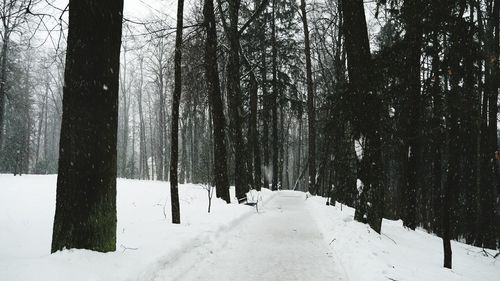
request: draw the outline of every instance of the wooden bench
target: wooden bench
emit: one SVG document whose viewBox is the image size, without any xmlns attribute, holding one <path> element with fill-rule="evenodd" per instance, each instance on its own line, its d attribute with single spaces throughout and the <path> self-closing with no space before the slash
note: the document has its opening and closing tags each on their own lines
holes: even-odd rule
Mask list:
<svg viewBox="0 0 500 281">
<path fill-rule="evenodd" d="M 258 208 L 259 204 L 259 200 L 260 202 L 262 199 L 260 192 L 254 191 L 258 193 L 256 194 L 253 193 L 251 189 L 246 195 L 246 198 L 242 198 L 238 199 L 238 203 L 243 204 L 250 206 L 255 207 L 255 208 L 258 214 L 259 211 Z"/>
</svg>

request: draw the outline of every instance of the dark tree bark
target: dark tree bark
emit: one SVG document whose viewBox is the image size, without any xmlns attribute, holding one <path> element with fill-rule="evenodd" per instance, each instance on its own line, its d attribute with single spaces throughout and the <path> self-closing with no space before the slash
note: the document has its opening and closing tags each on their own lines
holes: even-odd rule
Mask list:
<svg viewBox="0 0 500 281">
<path fill-rule="evenodd" d="M 250 99 L 250 114 L 248 138 L 249 140 L 249 150 L 252 152 L 247 155 L 253 157 L 248 161 L 250 164 L 250 169 L 253 173 L 253 179 L 252 177 L 253 184 L 253 188 L 260 192 L 261 188 L 261 168 L 260 145 L 258 127 L 258 83 L 254 71 L 251 66 L 247 58 L 242 54 L 242 58 L 244 63 L 249 70 L 249 84 L 248 88 Z"/>
<path fill-rule="evenodd" d="M 496 236 L 495 234 L 497 226 L 495 215 L 495 197 L 500 195 L 500 179 L 498 165 L 498 159 L 495 157 L 498 150 L 497 134 L 498 130 L 497 125 L 498 106 L 499 68 L 499 18 L 500 0 L 489 0 L 488 23 L 486 27 L 485 44 L 485 89 L 483 99 L 483 111 L 488 113 L 483 118 L 484 126 L 483 130 L 484 134 L 482 157 L 484 162 L 482 172 L 481 196 L 480 208 L 481 218 L 479 223 L 480 235 L 480 245 L 484 247 L 495 248 L 496 244 Z"/>
<path fill-rule="evenodd" d="M 240 34 L 238 28 L 238 24 L 240 4 L 240 0 L 233 0 L 229 2 L 229 25 L 226 33 L 229 40 L 229 51 L 227 79 L 227 88 L 230 117 L 230 124 L 232 139 L 234 145 L 235 161 L 235 167 L 234 176 L 236 197 L 239 202 L 243 202 L 249 189 L 248 182 L 247 170 L 245 166 L 246 162 L 246 152 L 242 129 L 242 117 L 241 115 L 243 111 L 242 96 L 240 84 L 240 60 L 239 56 L 240 44 Z"/>
<path fill-rule="evenodd" d="M 405 37 L 406 55 L 406 73 L 405 87 L 404 108 L 402 113 L 405 117 L 403 125 L 404 134 L 403 135 L 404 149 L 403 153 L 407 157 L 404 162 L 405 167 L 403 172 L 405 188 L 403 192 L 404 198 L 403 219 L 404 225 L 414 231 L 417 225 L 417 219 L 416 214 L 417 210 L 417 186 L 419 181 L 418 172 L 419 168 L 418 153 L 420 153 L 421 131 L 419 119 L 421 115 L 420 80 L 420 62 L 422 39 L 421 13 L 423 6 L 421 0 L 408 0 L 404 2 L 403 10 L 405 23 L 407 32 Z"/>
<path fill-rule="evenodd" d="M 262 90 L 263 110 L 262 114 L 263 126 L 262 138 L 263 154 L 263 164 L 261 168 L 263 172 L 263 184 L 265 188 L 269 188 L 270 179 L 269 178 L 270 160 L 269 133 L 269 129 L 270 113 L 269 115 L 270 107 L 270 99 L 268 91 L 267 82 L 267 71 L 266 48 L 264 43 L 263 46 L 261 55 L 262 65 L 261 71 L 262 81 Z M 265 41 L 265 28 L 262 32 L 262 40 Z"/>
<path fill-rule="evenodd" d="M 431 151 L 433 154 L 432 163 L 432 201 L 433 199 L 432 207 L 435 216 L 434 221 L 438 233 L 440 233 L 442 211 L 441 213 L 442 199 L 442 159 L 443 155 L 442 151 L 443 139 L 443 128 L 442 123 L 443 117 L 442 92 L 440 66 L 441 62 L 439 56 L 441 48 L 439 41 L 439 35 L 437 31 L 434 31 L 432 35 L 433 45 L 432 54 L 432 72 L 433 82 L 431 90 L 432 99 L 434 104 L 433 111 L 433 116 L 431 120 L 432 128 L 434 128 L 431 138 Z M 435 15 L 432 22 L 436 26 L 441 22 Z"/>
<path fill-rule="evenodd" d="M 205 51 L 205 68 L 209 101 L 211 109 L 211 113 L 213 122 L 214 146 L 214 170 L 216 190 L 217 197 L 222 199 L 230 204 L 229 183 L 227 173 L 225 130 L 226 125 L 224 115 L 222 98 L 219 81 L 217 59 L 217 38 L 215 17 L 213 0 L 205 0 L 203 12 L 204 16 L 204 23 L 207 33 Z"/>
<path fill-rule="evenodd" d="M 316 131 L 315 108 L 314 86 L 313 84 L 311 60 L 311 54 L 309 38 L 309 31 L 308 27 L 305 0 L 301 0 L 301 4 L 300 7 L 302 15 L 302 20 L 304 31 L 304 39 L 305 49 L 304 49 L 306 61 L 306 73 L 307 95 L 308 128 L 308 152 L 309 174 L 308 185 L 309 183 L 309 191 L 312 195 L 317 193 L 316 178 Z"/>
<path fill-rule="evenodd" d="M 184 0 L 178 0 L 177 11 L 177 23 L 174 62 L 174 89 L 172 103 L 172 114 L 171 137 L 171 150 L 170 173 L 170 189 L 171 201 L 172 223 L 176 224 L 180 224 L 180 210 L 178 188 L 178 146 L 179 124 L 179 111 L 182 88 L 181 63 L 182 57 L 182 42 L 183 20 L 183 12 Z M 185 158 L 186 158 L 186 155 L 181 155 Z"/>
<path fill-rule="evenodd" d="M 456 102 L 457 94 L 453 88 L 455 88 L 452 84 L 452 90 L 449 98 L 448 103 L 451 104 L 447 120 L 449 120 L 447 126 L 447 137 L 448 155 L 449 155 L 447 169 L 447 178 L 444 192 L 442 210 L 442 235 L 444 255 L 444 267 L 452 269 L 452 253 L 450 240 L 452 239 L 451 228 L 450 224 L 453 201 L 452 196 L 453 190 L 458 184 L 458 179 L 460 175 L 458 173 L 459 158 L 458 158 L 456 141 L 452 139 L 458 132 L 458 128 L 456 116 L 456 110 L 452 104 Z"/>
<path fill-rule="evenodd" d="M 271 105 L 272 119 L 272 190 L 278 190 L 279 185 L 278 180 L 278 142 L 278 96 L 277 57 L 276 25 L 276 0 L 273 0 L 272 15 L 272 57 L 272 97 L 270 105 Z"/>
<path fill-rule="evenodd" d="M 94 0 L 71 0 L 69 6 L 69 30 L 67 44 L 63 109 L 60 144 L 56 205 L 52 244 L 52 252 L 68 248 L 81 248 L 105 252 L 116 250 L 116 207 L 117 135 L 119 71 L 123 0 L 102 1 Z"/>
<path fill-rule="evenodd" d="M 359 170 L 358 177 L 364 184 L 359 200 L 355 215 L 356 220 L 368 223 L 376 232 L 380 233 L 382 220 L 384 195 L 383 182 L 381 146 L 381 128 L 380 124 L 382 105 L 379 96 L 372 91 L 370 84 L 371 60 L 367 29 L 364 8 L 362 0 L 342 1 L 342 8 L 344 27 L 345 45 L 348 61 L 348 67 L 350 94 L 350 112 L 354 126 L 355 135 L 365 137 L 363 157 Z"/>
<path fill-rule="evenodd" d="M 446 96 L 446 146 L 448 158 L 446 172 L 446 183 L 444 187 L 444 191 L 442 213 L 442 235 L 444 255 L 444 261 L 443 263 L 445 268 L 452 268 L 452 255 L 451 242 L 453 230 L 452 232 L 452 221 L 453 211 L 457 204 L 456 195 L 462 185 L 460 171 L 460 157 L 456 152 L 460 150 L 459 127 L 460 120 L 459 117 L 460 110 L 459 106 L 460 102 L 460 84 L 461 80 L 460 73 L 460 55 L 459 48 L 461 48 L 461 31 L 458 22 L 462 21 L 463 12 L 465 8 L 462 8 L 460 13 L 456 16 L 455 23 L 452 27 L 450 39 L 450 54 L 448 60 L 448 71 L 445 77 L 445 85 L 449 84 L 449 91 Z"/>
</svg>

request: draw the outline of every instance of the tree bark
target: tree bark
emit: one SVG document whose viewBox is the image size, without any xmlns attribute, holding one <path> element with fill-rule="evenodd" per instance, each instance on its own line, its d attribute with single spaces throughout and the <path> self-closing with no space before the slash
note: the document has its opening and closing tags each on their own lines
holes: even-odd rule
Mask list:
<svg viewBox="0 0 500 281">
<path fill-rule="evenodd" d="M 417 187 L 419 181 L 418 172 L 419 168 L 418 155 L 420 151 L 421 131 L 419 119 L 421 115 L 419 111 L 421 107 L 420 88 L 420 62 L 422 38 L 421 15 L 419 12 L 423 7 L 421 0 L 406 0 L 403 7 L 406 28 L 407 32 L 405 37 L 406 47 L 406 64 L 405 99 L 404 97 L 405 105 L 402 114 L 406 117 L 403 125 L 404 134 L 403 136 L 404 148 L 403 152 L 406 158 L 404 162 L 405 170 L 403 173 L 405 180 L 404 198 L 405 204 L 403 211 L 403 219 L 404 225 L 414 231 L 417 225 L 416 208 Z"/>
<path fill-rule="evenodd" d="M 362 222 L 367 222 L 376 232 L 380 233 L 383 213 L 383 203 L 384 197 L 381 146 L 381 130 L 380 125 L 382 105 L 379 97 L 370 88 L 371 60 L 367 29 L 364 8 L 362 0 L 350 0 L 342 2 L 342 8 L 344 27 L 345 45 L 348 61 L 348 67 L 350 94 L 349 98 L 350 102 L 349 107 L 356 135 L 364 137 L 365 142 L 363 156 L 360 165 L 358 177 L 363 183 L 364 187 L 361 193 L 355 215 L 355 219 Z"/>
<path fill-rule="evenodd" d="M 205 0 L 203 9 L 204 19 L 204 23 L 206 30 L 205 63 L 205 72 L 207 83 L 207 87 L 213 123 L 214 145 L 214 173 L 217 197 L 222 199 L 230 204 L 229 183 L 227 173 L 226 146 L 225 139 L 225 127 L 226 127 L 224 115 L 222 98 L 219 81 L 217 59 L 217 35 L 213 0 Z"/>
<path fill-rule="evenodd" d="M 242 98 L 240 83 L 240 61 L 239 57 L 240 43 L 238 26 L 238 22 L 240 5 L 240 0 L 232 0 L 228 2 L 229 4 L 229 24 L 227 32 L 227 36 L 229 40 L 229 52 L 227 78 L 227 88 L 230 117 L 230 125 L 234 147 L 235 158 L 235 167 L 234 176 L 236 197 L 240 203 L 246 198 L 246 194 L 248 190 L 247 174 L 245 166 L 246 162 L 246 151 L 242 131 L 242 113 L 243 109 Z"/>
<path fill-rule="evenodd" d="M 182 75 L 181 71 L 182 53 L 183 13 L 184 0 L 178 0 L 177 9 L 177 22 L 175 46 L 174 65 L 174 90 L 172 102 L 172 108 L 171 139 L 171 150 L 170 173 L 170 189 L 171 201 L 172 223 L 176 224 L 180 224 L 180 209 L 178 189 L 178 145 L 179 123 L 179 111 L 182 88 Z M 187 155 L 182 155 L 184 159 Z"/>
<path fill-rule="evenodd" d="M 56 207 L 52 243 L 52 252 L 68 248 L 81 248 L 105 252 L 114 251 L 116 247 L 116 201 L 117 139 L 119 72 L 123 0 L 100 1 L 96 0 L 72 0 L 69 5 L 69 30 L 67 44 L 62 124 L 61 129 L 59 167 L 57 183 Z"/>
<path fill-rule="evenodd" d="M 272 15 L 272 47 L 272 97 L 271 101 L 272 123 L 272 190 L 278 190 L 279 186 L 278 179 L 278 141 L 278 96 L 277 57 L 277 50 L 276 27 L 276 0 L 273 0 Z"/>
<path fill-rule="evenodd" d="M 305 0 L 301 0 L 301 4 L 300 7 L 302 15 L 302 20 L 304 32 L 304 41 L 305 47 L 304 49 L 306 61 L 306 73 L 307 95 L 308 128 L 308 152 L 309 174 L 308 184 L 310 194 L 317 194 L 316 177 L 316 134 L 315 105 L 314 88 L 312 74 L 311 55 L 307 17 L 306 4 Z"/>
<path fill-rule="evenodd" d="M 9 30 L 4 27 L 4 30 L 2 47 L 0 57 L 1 61 L 0 72 L 0 153 L 3 147 L 4 129 L 5 102 L 6 92 L 7 70 L 7 56 L 8 52 L 9 34 Z"/>
</svg>

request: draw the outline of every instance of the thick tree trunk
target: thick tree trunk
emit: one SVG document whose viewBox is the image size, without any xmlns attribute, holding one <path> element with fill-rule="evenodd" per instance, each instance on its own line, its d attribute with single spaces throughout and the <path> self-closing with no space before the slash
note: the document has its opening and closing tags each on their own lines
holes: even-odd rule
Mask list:
<svg viewBox="0 0 500 281">
<path fill-rule="evenodd" d="M 105 252 L 116 250 L 116 193 L 118 101 L 120 53 L 123 1 L 119 0 L 102 1 L 94 0 L 69 1 L 69 29 L 67 45 L 63 110 L 60 144 L 56 205 L 52 244 L 52 252 L 68 248 L 81 248 Z"/>
<path fill-rule="evenodd" d="M 383 205 L 384 195 L 381 148 L 381 128 L 380 124 L 382 108 L 380 98 L 370 88 L 371 60 L 367 29 L 364 8 L 362 0 L 343 1 L 342 6 L 346 52 L 348 60 L 348 70 L 350 86 L 350 108 L 355 131 L 355 135 L 363 135 L 365 140 L 363 157 L 359 171 L 358 177 L 364 184 L 359 200 L 355 215 L 356 220 L 368 223 L 376 232 L 380 233 L 383 213 Z"/>
<path fill-rule="evenodd" d="M 204 19 L 204 23 L 207 33 L 205 51 L 205 68 L 209 101 L 211 109 L 211 113 L 213 122 L 214 146 L 214 173 L 217 197 L 222 199 L 230 204 L 229 183 L 227 173 L 226 146 L 225 139 L 225 127 L 226 127 L 224 115 L 222 98 L 219 81 L 217 59 L 217 35 L 213 0 L 205 0 L 203 9 Z"/>
</svg>

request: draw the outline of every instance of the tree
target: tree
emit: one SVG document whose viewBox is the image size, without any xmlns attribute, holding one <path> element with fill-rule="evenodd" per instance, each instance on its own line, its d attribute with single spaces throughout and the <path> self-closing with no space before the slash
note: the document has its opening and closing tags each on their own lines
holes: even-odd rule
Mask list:
<svg viewBox="0 0 500 281">
<path fill-rule="evenodd" d="M 217 61 L 217 36 L 213 0 L 205 0 L 203 9 L 204 19 L 204 25 L 206 29 L 205 56 L 205 73 L 207 84 L 207 88 L 213 123 L 214 153 L 214 174 L 216 190 L 216 196 L 230 203 L 229 186 L 227 174 L 225 131 L 226 126 L 223 109 L 223 105 L 219 81 Z"/>
<path fill-rule="evenodd" d="M 92 0 L 70 1 L 69 8 L 69 27 L 66 60 L 62 126 L 61 131 L 56 206 L 52 242 L 52 252 L 68 248 L 81 248 L 105 252 L 116 250 L 116 207 L 117 135 L 119 67 L 123 5 L 123 0 L 104 1 Z"/>
<path fill-rule="evenodd" d="M 2 41 L 0 56 L 0 152 L 2 149 L 3 142 L 5 101 L 7 90 L 6 84 L 7 82 L 7 63 L 9 55 L 9 47 L 11 40 L 11 36 L 14 31 L 18 29 L 25 19 L 26 13 L 25 13 L 32 1 L 24 0 L 2 0 L 3 2 L 0 8 L 0 15 L 2 26 L 2 31 L 0 34 Z"/>
<path fill-rule="evenodd" d="M 420 151 L 421 143 L 420 115 L 421 104 L 420 91 L 421 87 L 420 82 L 420 66 L 422 35 L 422 14 L 423 4 L 421 0 L 406 0 L 403 6 L 403 15 L 407 31 L 405 39 L 406 53 L 406 68 L 405 93 L 403 113 L 405 117 L 403 128 L 404 155 L 408 155 L 403 173 L 405 188 L 403 192 L 405 201 L 403 224 L 414 231 L 417 225 L 416 210 L 416 204 L 419 165 L 418 158 Z"/>
<path fill-rule="evenodd" d="M 178 145 L 179 123 L 179 110 L 182 87 L 181 65 L 182 53 L 182 40 L 183 18 L 183 10 L 184 0 L 178 0 L 177 13 L 177 20 L 176 37 L 174 61 L 175 74 L 174 75 L 174 90 L 172 102 L 172 116 L 171 139 L 171 150 L 170 173 L 170 190 L 171 198 L 172 218 L 172 222 L 178 224 L 180 223 L 180 212 L 178 188 Z M 187 158 L 184 154 L 182 158 Z"/>
<path fill-rule="evenodd" d="M 271 25 L 272 29 L 271 36 L 272 62 L 272 97 L 270 100 L 272 123 L 272 190 L 278 190 L 279 186 L 278 173 L 278 147 L 279 143 L 278 136 L 278 60 L 277 40 L 276 13 L 277 15 L 276 2 L 278 0 L 273 0 L 272 11 L 272 16 Z"/>
<path fill-rule="evenodd" d="M 307 95 L 307 101 L 308 123 L 309 129 L 308 138 L 309 150 L 308 154 L 309 176 L 309 192 L 315 195 L 317 191 L 316 180 L 316 128 L 314 96 L 314 88 L 312 76 L 311 55 L 307 17 L 306 5 L 305 0 L 301 0 L 301 4 L 300 6 L 304 32 L 304 41 L 305 47 L 304 49 L 306 61 L 306 73 Z"/>
<path fill-rule="evenodd" d="M 380 128 L 381 112 L 381 100 L 371 87 L 371 57 L 364 8 L 362 0 L 342 1 L 342 9 L 344 25 L 345 45 L 348 62 L 348 67 L 350 94 L 349 108 L 351 112 L 356 136 L 364 138 L 363 157 L 359 166 L 358 178 L 362 181 L 363 185 L 355 215 L 356 220 L 368 223 L 376 232 L 380 233 L 383 213 L 383 200 L 381 144 Z"/>
<path fill-rule="evenodd" d="M 229 53 L 227 71 L 227 83 L 228 109 L 230 117 L 229 122 L 231 134 L 231 138 L 234 146 L 234 177 L 236 197 L 239 202 L 243 202 L 248 191 L 248 178 L 246 165 L 247 161 L 247 149 L 245 149 L 245 145 L 242 130 L 243 123 L 242 118 L 243 107 L 240 80 L 240 31 L 238 27 L 239 13 L 241 4 L 240 0 L 228 1 L 228 8 L 229 26 L 225 21 L 223 12 L 221 13 L 224 29 L 229 42 Z"/>
</svg>

